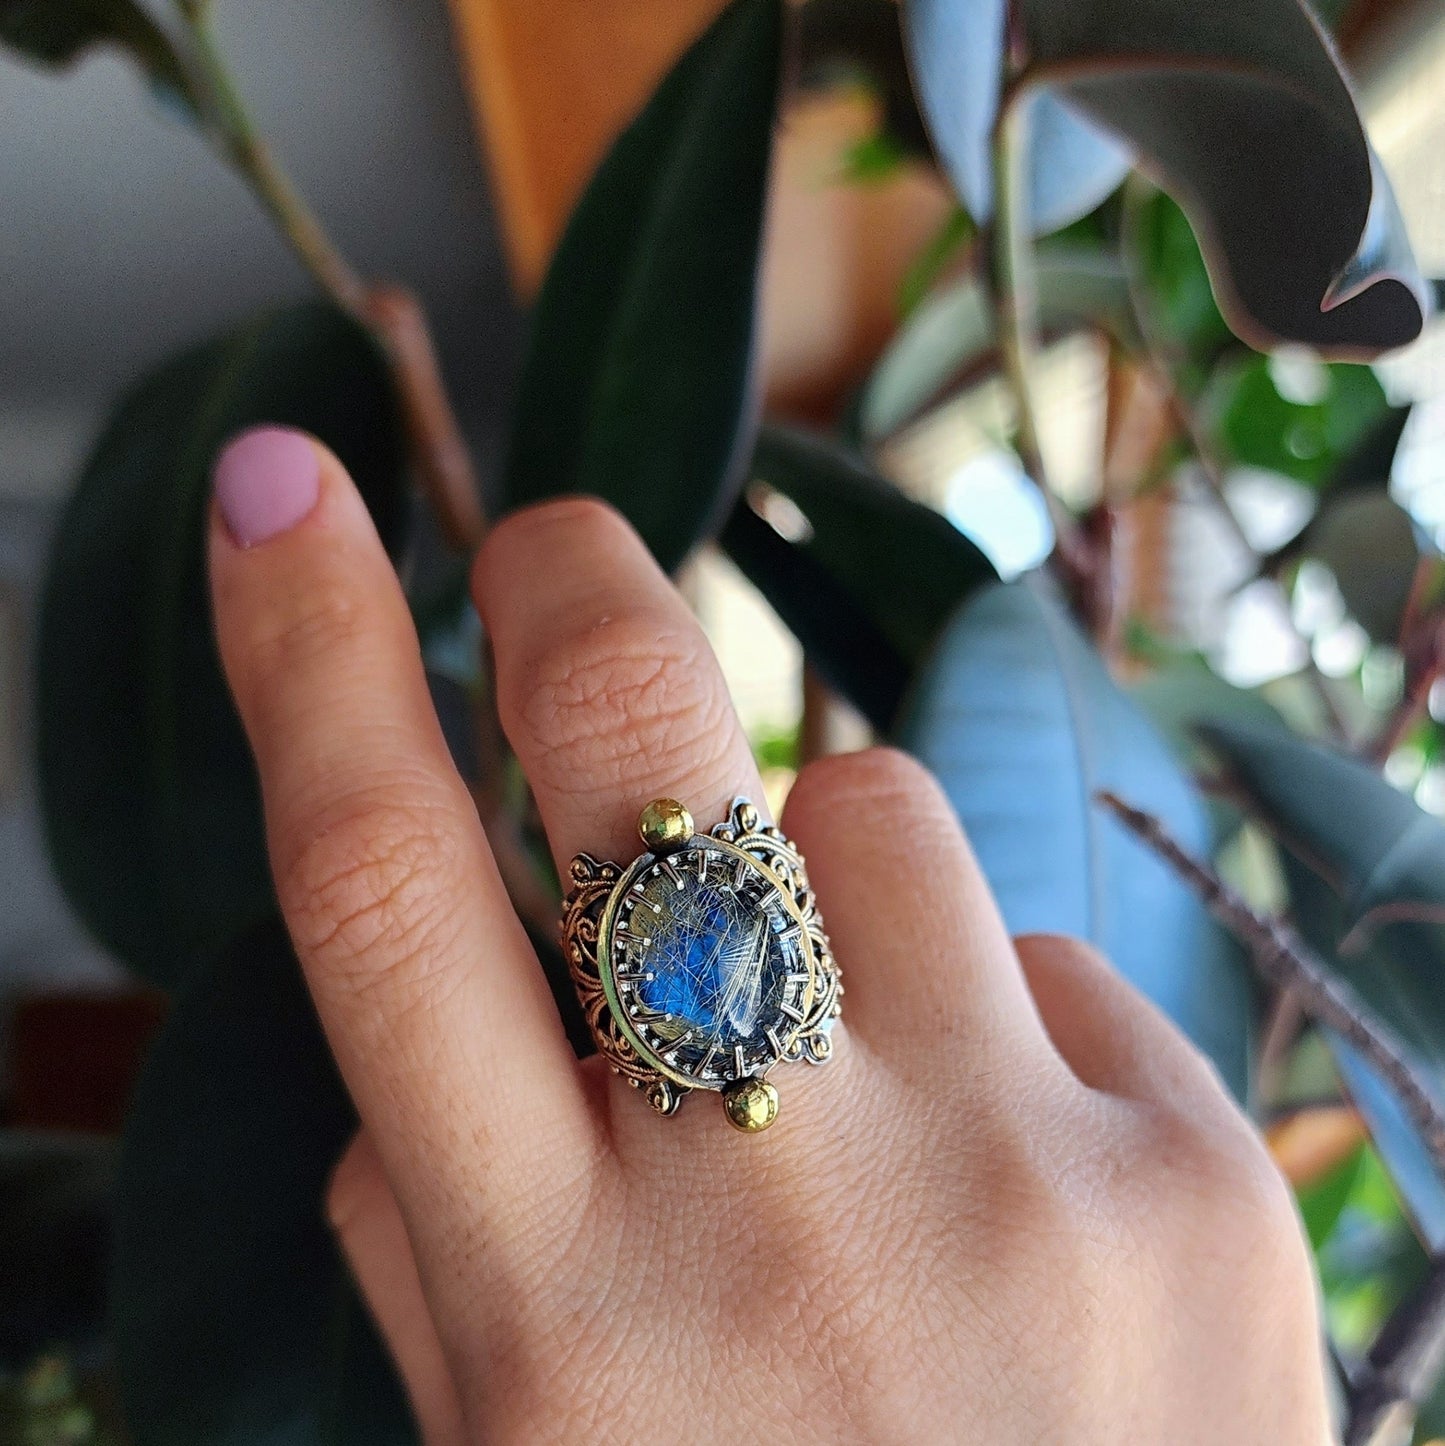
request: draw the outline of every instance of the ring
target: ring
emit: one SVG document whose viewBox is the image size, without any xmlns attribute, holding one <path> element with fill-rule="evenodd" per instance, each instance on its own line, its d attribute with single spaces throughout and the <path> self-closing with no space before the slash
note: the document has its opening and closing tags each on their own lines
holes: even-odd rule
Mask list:
<svg viewBox="0 0 1445 1446">
<path fill-rule="evenodd" d="M 720 1092 L 726 1117 L 735 1128 L 752 1134 L 770 1127 L 778 1113 L 779 1095 L 767 1076 L 781 1062 L 825 1063 L 832 1055 L 831 1030 L 841 1011 L 842 986 L 800 852 L 777 828 L 761 825 L 757 808 L 738 797 L 725 820 L 706 834 L 697 833 L 689 810 L 674 799 L 654 799 L 641 813 L 637 828 L 647 851 L 627 866 L 578 854 L 570 866 L 571 887 L 562 905 L 562 945 L 585 1015 L 601 1055 L 663 1115 L 672 1115 L 692 1090 Z"/>
</svg>

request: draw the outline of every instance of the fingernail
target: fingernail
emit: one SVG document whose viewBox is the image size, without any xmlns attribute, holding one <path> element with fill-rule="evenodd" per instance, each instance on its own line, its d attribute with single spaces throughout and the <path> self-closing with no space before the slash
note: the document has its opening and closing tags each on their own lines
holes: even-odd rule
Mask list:
<svg viewBox="0 0 1445 1446">
<path fill-rule="evenodd" d="M 234 541 L 242 547 L 255 546 L 285 531 L 303 519 L 315 505 L 319 494 L 320 462 L 315 445 L 305 433 L 281 427 L 265 426 L 247 430 L 229 442 L 220 454 L 214 466 L 213 487 L 221 515 Z"/>
</svg>

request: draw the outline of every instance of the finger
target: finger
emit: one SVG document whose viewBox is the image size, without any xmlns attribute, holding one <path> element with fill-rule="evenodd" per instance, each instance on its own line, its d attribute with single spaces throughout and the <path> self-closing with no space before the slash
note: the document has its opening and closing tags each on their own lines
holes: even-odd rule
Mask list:
<svg viewBox="0 0 1445 1446">
<path fill-rule="evenodd" d="M 353 1275 L 401 1377 L 423 1441 L 429 1446 L 465 1446 L 466 1432 L 460 1402 L 424 1294 L 402 1215 L 369 1137 L 363 1131 L 352 1144 L 334 1171 L 327 1197 L 328 1216 Z"/>
<path fill-rule="evenodd" d="M 551 1161 L 587 1159 L 588 1119 L 575 1064 L 538 966 L 503 889 L 468 795 L 450 759 L 428 696 L 415 635 L 400 588 L 358 493 L 334 457 L 300 434 L 270 429 L 241 436 L 218 461 L 209 559 L 222 660 L 260 768 L 271 857 L 282 908 L 337 1060 L 411 1220 L 440 1241 L 464 1240 L 480 1212 L 495 1227 L 525 1232 L 529 1199 L 556 1184 Z M 538 1151 L 537 1140 L 562 1141 L 561 1151 Z"/>
<path fill-rule="evenodd" d="M 818 760 L 801 770 L 785 809 L 784 828 L 804 852 L 814 886 L 827 902 L 828 929 L 843 976 L 854 1030 L 899 1060 L 950 1049 L 980 1076 L 996 1070 L 1001 1060 L 1010 1061 L 1010 1080 L 1021 1060 L 1040 1065 L 1051 1054 L 996 905 L 945 796 L 929 773 L 907 756 L 886 748 Z"/>
<path fill-rule="evenodd" d="M 1014 941 L 1022 969 L 1050 1039 L 1073 1073 L 1089 1088 L 1129 1099 L 1178 1107 L 1234 1110 L 1225 1088 L 1210 1063 L 1156 1007 L 1118 974 L 1109 961 L 1081 940 L 1061 935 L 1026 935 Z"/>
<path fill-rule="evenodd" d="M 578 852 L 626 862 L 640 851 L 635 826 L 640 809 L 654 797 L 673 797 L 687 805 L 701 831 L 724 819 L 733 798 L 744 793 L 762 808 L 761 786 L 754 761 L 711 648 L 684 601 L 624 519 L 595 499 L 573 498 L 528 509 L 500 522 L 481 549 L 474 571 L 474 596 L 493 643 L 501 720 L 531 785 L 560 869 Z"/>
</svg>

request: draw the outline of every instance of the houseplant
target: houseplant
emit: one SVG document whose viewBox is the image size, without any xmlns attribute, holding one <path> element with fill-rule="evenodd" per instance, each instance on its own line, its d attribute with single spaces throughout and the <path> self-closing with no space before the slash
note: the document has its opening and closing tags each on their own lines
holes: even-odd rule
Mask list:
<svg viewBox="0 0 1445 1446">
<path fill-rule="evenodd" d="M 1384 486 L 1404 419 L 1363 360 L 1414 339 L 1432 308 L 1328 38 L 1299 0 L 1197 6 L 1066 0 L 815 0 L 795 12 L 776 0 L 732 0 L 610 150 L 573 215 L 537 300 L 496 509 L 568 489 L 599 493 L 621 507 L 668 567 L 715 539 L 769 599 L 833 689 L 929 763 L 949 788 L 1012 925 L 1089 935 L 1205 1049 L 1241 1098 L 1256 1093 L 1261 1010 L 1244 955 L 1162 854 L 1177 842 L 1195 859 L 1239 837 L 1239 813 L 1208 806 L 1192 775 L 1227 770 L 1237 800 L 1282 838 L 1279 867 L 1302 945 L 1233 910 L 1267 972 L 1271 1074 L 1299 1078 L 1326 1045 L 1373 1133 L 1304 1195 L 1325 1272 L 1376 1283 L 1371 1303 L 1336 1310 L 1354 1441 L 1409 1426 L 1439 1339 L 1445 1199 L 1431 1127 L 1445 1006 L 1438 987 L 1441 826 L 1377 772 L 1388 757 L 1432 758 L 1438 744 L 1427 701 L 1441 665 L 1439 568 Z M 316 1208 L 326 1174 L 354 1125 L 274 912 L 250 767 L 208 636 L 201 544 L 209 461 L 227 434 L 259 419 L 305 425 L 333 446 L 357 478 L 411 589 L 424 637 L 457 626 L 460 565 L 486 521 L 415 303 L 353 274 L 265 148 L 217 52 L 206 0 L 181 0 L 163 16 L 123 0 L 7 0 L 0 36 L 30 59 L 61 67 L 92 43 L 117 45 L 250 183 L 316 277 L 323 300 L 254 318 L 142 380 L 115 412 L 69 504 L 52 559 L 39 647 L 40 771 L 55 867 L 79 913 L 115 954 L 176 998 L 138 1096 L 119 1175 L 114 1333 L 129 1421 L 138 1442 L 407 1435 L 406 1412 Z M 916 277 L 914 308 L 830 439 L 758 420 L 754 361 L 758 275 L 774 128 L 788 88 L 845 64 L 884 98 L 872 165 L 922 153 L 952 178 L 961 207 Z M 1293 480 L 1313 504 L 1300 534 L 1257 560 L 1261 580 L 1288 590 L 1306 566 L 1326 566 L 1373 645 L 1399 658 L 1396 687 L 1372 703 L 1302 668 L 1315 706 L 1287 710 L 1128 626 L 1113 588 L 1119 522 L 1188 460 L 1225 510 L 1229 468 L 1247 464 Z M 877 459 L 902 427 L 995 373 L 1011 388 L 1016 454 L 1049 503 L 1056 544 L 1043 575 L 1006 584 L 980 547 L 882 476 Z M 1148 378 L 1150 447 L 1105 497 L 1075 512 L 1050 487 L 1037 396 L 1041 347 L 1079 329 L 1106 337 L 1114 373 Z M 522 916 L 544 938 L 551 901 L 477 670 L 465 710 L 479 805 Z M 452 553 L 417 576 L 410 563 L 417 495 Z M 1304 391 L 1262 354 L 1284 342 L 1314 348 Z M 1143 841 L 1097 804 L 1105 790 L 1133 807 Z M 1347 1261 L 1363 1221 L 1375 1227 L 1378 1261 Z M 1289 1028 L 1289 999 L 1331 1028 Z M 1379 1188 L 1386 1162 L 1409 1217 Z M 1276 1080 L 1257 1102 L 1275 1110 L 1288 1091 Z M 1142 679 L 1132 700 L 1105 666 Z"/>
</svg>

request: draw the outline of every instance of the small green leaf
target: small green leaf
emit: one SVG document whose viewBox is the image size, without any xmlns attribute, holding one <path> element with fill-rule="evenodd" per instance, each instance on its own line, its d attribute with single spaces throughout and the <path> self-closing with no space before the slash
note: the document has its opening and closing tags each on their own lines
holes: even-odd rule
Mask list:
<svg viewBox="0 0 1445 1446">
<path fill-rule="evenodd" d="M 921 305 L 947 267 L 977 235 L 977 227 L 963 207 L 955 206 L 937 232 L 929 241 L 908 269 L 899 287 L 899 312 L 905 320 Z"/>
<path fill-rule="evenodd" d="M 1398 644 L 1419 561 L 1426 550 L 1426 541 L 1412 519 L 1394 499 L 1382 492 L 1349 494 L 1327 501 L 1298 542 L 1299 550 L 1324 562 L 1333 572 L 1348 610 L 1376 643 Z"/>
<path fill-rule="evenodd" d="M 123 1403 L 136 1446 L 256 1446 L 320 1446 L 330 1442 L 405 1443 L 416 1440 L 394 1374 L 373 1339 L 323 1211 L 327 1178 L 356 1128 L 354 1112 L 327 1048 L 283 926 L 276 919 L 252 930 L 180 993 L 143 1074 L 124 1142 L 119 1181 L 112 1316 Z"/>
<path fill-rule="evenodd" d="M 866 384 L 858 408 L 857 424 L 862 438 L 871 444 L 892 435 L 938 398 L 950 384 L 960 383 L 995 360 L 997 345 L 992 304 L 979 280 L 968 276 L 930 296 L 911 315 L 883 355 Z M 1132 342 L 1134 337 L 1128 285 L 1121 263 L 1105 253 L 1073 247 L 1041 251 L 1037 263 L 1038 302 L 1042 326 L 1053 333 L 1090 325 Z"/>
<path fill-rule="evenodd" d="M 135 388 L 114 414 L 61 518 L 44 587 L 38 637 L 37 736 L 40 797 L 51 858 L 65 892 L 84 922 L 111 951 L 152 981 L 167 987 L 271 908 L 272 893 L 251 756 L 222 677 L 211 628 L 204 548 L 212 460 L 229 436 L 248 425 L 271 422 L 305 427 L 330 445 L 353 473 L 388 544 L 398 546 L 408 512 L 404 439 L 387 363 L 370 333 L 330 305 L 316 303 L 273 312 L 166 365 Z"/>
<path fill-rule="evenodd" d="M 952 800 L 1012 932 L 1058 931 L 1090 940 L 1109 956 L 1121 974 L 1161 1006 L 1212 1060 L 1239 1099 L 1247 1094 L 1255 1004 L 1251 979 L 1236 945 L 1174 874 L 1093 800 L 1100 790 L 1111 789 L 1156 816 L 1194 853 L 1207 856 L 1214 844 L 1208 811 L 1162 738 L 1112 681 L 1100 659 L 1041 581 L 1033 580 L 984 588 L 966 602 L 947 628 L 918 684 L 898 732 L 899 740 L 936 773 Z"/>
<path fill-rule="evenodd" d="M 195 109 L 189 77 L 170 39 L 137 0 L 0 0 L 0 44 L 8 45 L 33 62 L 55 69 L 67 68 L 94 46 L 112 45 L 127 53 L 157 89 L 180 101 L 189 111 Z"/>
<path fill-rule="evenodd" d="M 917 107 L 900 30 L 897 4 L 892 0 L 807 0 L 796 9 L 798 68 L 801 85 L 814 88 L 862 79 L 877 95 L 882 105 L 881 132 L 903 156 L 927 160 L 933 158 L 927 131 Z"/>
<path fill-rule="evenodd" d="M 1445 825 L 1356 759 L 1273 730 L 1260 730 L 1233 723 L 1203 730 L 1210 744 L 1228 763 L 1231 776 L 1257 817 L 1283 844 L 1293 920 L 1307 941 L 1352 985 L 1406 1043 L 1437 1089 L 1445 1093 L 1445 995 L 1439 984 L 1445 973 Z M 1353 1050 L 1336 1039 L 1332 1043 L 1348 1086 L 1418 1223 L 1436 1248 L 1445 1243 L 1445 1188 L 1399 1105 Z"/>
<path fill-rule="evenodd" d="M 1313 1251 L 1318 1252 L 1333 1232 L 1362 1175 L 1367 1147 L 1361 1144 L 1336 1166 L 1298 1192 L 1298 1205 Z"/>
<path fill-rule="evenodd" d="M 783 0 L 734 0 L 680 61 L 602 162 L 562 238 L 535 309 L 503 483 L 508 506 L 575 491 L 604 497 L 626 514 L 665 566 L 673 567 L 724 518 L 740 478 L 754 416 L 753 364 L 757 279 L 782 54 Z"/>
<path fill-rule="evenodd" d="M 1198 393 L 1220 354 L 1236 343 L 1218 307 L 1204 258 L 1186 215 L 1170 197 L 1156 190 L 1146 195 L 1143 187 L 1132 183 L 1126 190 L 1125 246 L 1140 283 L 1144 330 L 1161 346 L 1187 392 Z"/>
<path fill-rule="evenodd" d="M 960 602 L 979 586 L 997 579 L 995 569 L 978 549 L 942 515 L 904 496 L 856 455 L 800 432 L 769 426 L 762 431 L 751 472 L 764 491 L 753 490 L 738 504 L 721 537 L 722 544 L 796 635 L 822 674 L 881 729 L 891 722 L 911 676 Z"/>
<path fill-rule="evenodd" d="M 1382 386 L 1370 367 L 1343 363 L 1319 364 L 1312 379 L 1316 387 L 1307 400 L 1284 397 L 1275 378 L 1275 364 L 1262 357 L 1252 357 L 1216 375 L 1211 406 L 1216 431 L 1231 463 L 1269 470 L 1320 490 L 1391 414 Z"/>
</svg>

